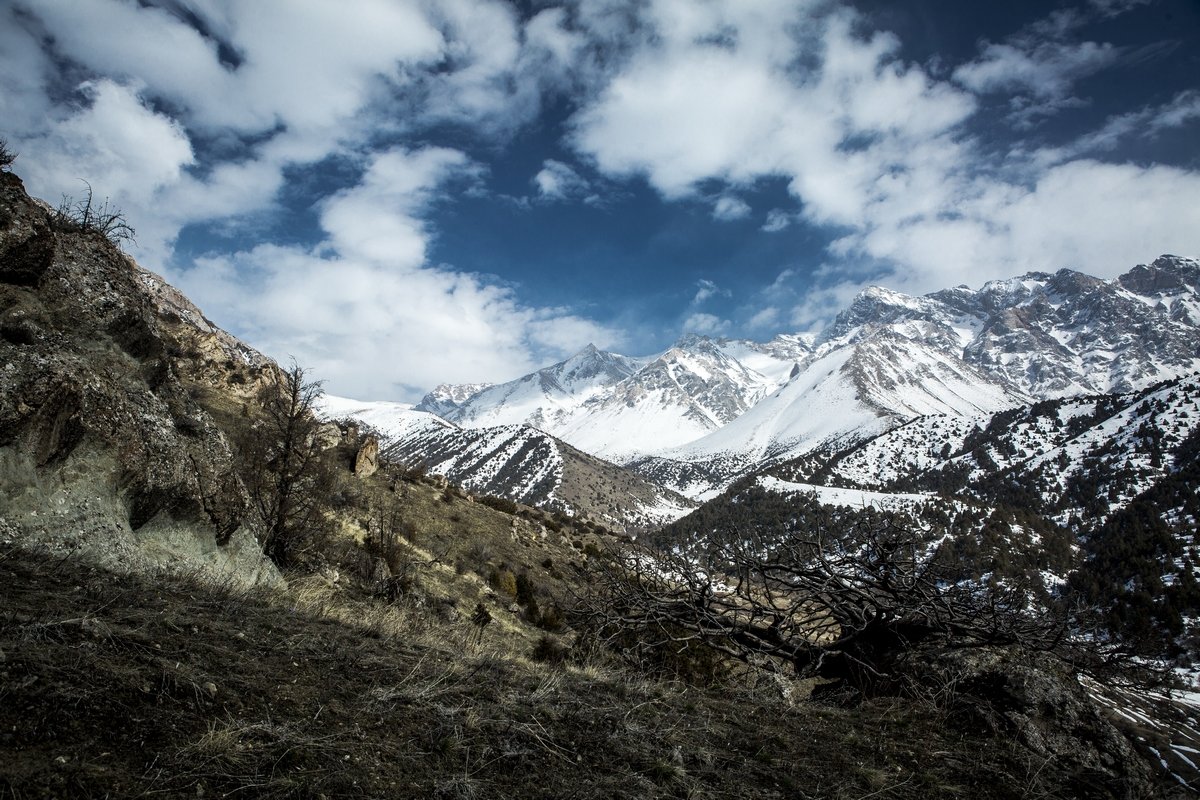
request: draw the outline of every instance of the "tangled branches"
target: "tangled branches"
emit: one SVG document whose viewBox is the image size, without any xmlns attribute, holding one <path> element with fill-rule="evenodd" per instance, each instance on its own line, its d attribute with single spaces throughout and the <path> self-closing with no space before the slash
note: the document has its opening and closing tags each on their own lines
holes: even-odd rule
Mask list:
<svg viewBox="0 0 1200 800">
<path fill-rule="evenodd" d="M 83 181 L 87 187 L 86 196 L 78 200 L 64 195 L 54 215 L 55 225 L 63 229 L 85 232 L 96 232 L 101 234 L 111 243 L 118 246 L 123 242 L 134 242 L 135 230 L 128 223 L 122 211 L 111 204 L 107 198 L 101 203 L 97 204 L 94 199 L 92 186 L 87 181 Z"/>
<path fill-rule="evenodd" d="M 940 540 L 926 531 L 911 530 L 885 517 L 865 518 L 839 536 L 825 531 L 797 532 L 771 540 L 738 531 L 708 542 L 706 551 L 686 557 L 679 553 L 628 552 L 616 556 L 595 574 L 596 591 L 581 608 L 583 619 L 610 641 L 637 632 L 635 649 L 686 648 L 698 642 L 741 662 L 791 669 L 795 674 L 841 681 L 865 693 L 893 689 L 902 662 L 920 646 L 952 648 L 1013 645 L 1048 652 L 1061 652 L 1067 642 L 1065 616 L 1032 609 L 1026 592 L 952 580 L 939 557 Z"/>
</svg>

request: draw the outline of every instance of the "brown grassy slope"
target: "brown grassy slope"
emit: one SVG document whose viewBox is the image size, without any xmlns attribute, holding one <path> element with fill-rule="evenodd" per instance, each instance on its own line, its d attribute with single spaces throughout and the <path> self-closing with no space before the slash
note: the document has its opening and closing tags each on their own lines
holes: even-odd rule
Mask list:
<svg viewBox="0 0 1200 800">
<path fill-rule="evenodd" d="M 308 578 L 281 592 L 234 590 L 186 580 L 164 580 L 101 572 L 71 561 L 49 562 L 22 551 L 8 551 L 0 562 L 0 797 L 371 797 L 784 798 L 1093 796 L 1094 787 L 1065 785 L 1063 774 L 1010 740 L 960 726 L 935 706 L 892 700 L 843 709 L 807 704 L 790 706 L 768 689 L 736 684 L 715 692 L 647 680 L 603 666 L 549 668 L 519 656 L 509 633 L 489 626 L 481 646 L 472 647 L 470 623 L 338 595 Z"/>
</svg>

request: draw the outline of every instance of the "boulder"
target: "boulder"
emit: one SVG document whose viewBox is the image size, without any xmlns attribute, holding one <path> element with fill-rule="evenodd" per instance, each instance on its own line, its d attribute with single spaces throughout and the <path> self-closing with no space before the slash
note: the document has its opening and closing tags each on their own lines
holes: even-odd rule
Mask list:
<svg viewBox="0 0 1200 800">
<path fill-rule="evenodd" d="M 376 473 L 378 467 L 380 447 L 376 436 L 368 436 L 360 447 L 355 457 L 353 470 L 355 475 L 361 478 L 368 477 Z"/>
</svg>

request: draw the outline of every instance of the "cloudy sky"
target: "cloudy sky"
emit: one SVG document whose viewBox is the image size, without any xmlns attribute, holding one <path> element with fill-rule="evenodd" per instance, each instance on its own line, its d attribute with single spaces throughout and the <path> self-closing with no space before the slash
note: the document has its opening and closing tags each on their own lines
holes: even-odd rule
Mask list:
<svg viewBox="0 0 1200 800">
<path fill-rule="evenodd" d="M 593 344 L 636 355 L 654 352 L 688 331 L 759 339 L 817 327 L 863 286 L 873 283 L 913 292 L 1068 266 L 1108 278 L 1165 252 L 1200 257 L 1200 5 L 1193 0 L 1092 0 L 974 3 L 952 0 L 519 0 L 0 0 L 0 133 L 20 155 L 15 168 L 33 192 L 53 202 L 90 184 L 121 207 L 138 232 L 132 254 L 185 290 L 214 320 L 275 357 L 295 356 L 338 394 L 412 401 L 438 382 L 506 380 Z"/>
</svg>

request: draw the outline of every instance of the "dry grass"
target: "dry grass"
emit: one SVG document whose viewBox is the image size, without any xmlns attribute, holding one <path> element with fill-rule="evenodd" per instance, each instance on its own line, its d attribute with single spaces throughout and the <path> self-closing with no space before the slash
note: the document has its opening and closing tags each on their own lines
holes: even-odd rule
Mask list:
<svg viewBox="0 0 1200 800">
<path fill-rule="evenodd" d="M 16 553 L 1 564 L 0 657 L 0 797 L 450 797 L 703 798 L 1018 797 L 1033 783 L 1053 796 L 1070 796 L 1067 786 L 1016 743 L 955 724 L 924 704 L 900 701 L 839 708 L 782 701 L 777 687 L 747 677 L 710 691 L 627 673 L 597 654 L 590 662 L 551 667 L 528 660 L 526 642 L 494 632 L 477 648 L 467 647 L 468 621 L 447 623 L 429 609 L 353 597 L 320 579 L 294 580 L 286 593 L 213 586 L 202 581 L 163 581 L 70 568 L 53 571 L 37 558 Z"/>
</svg>

